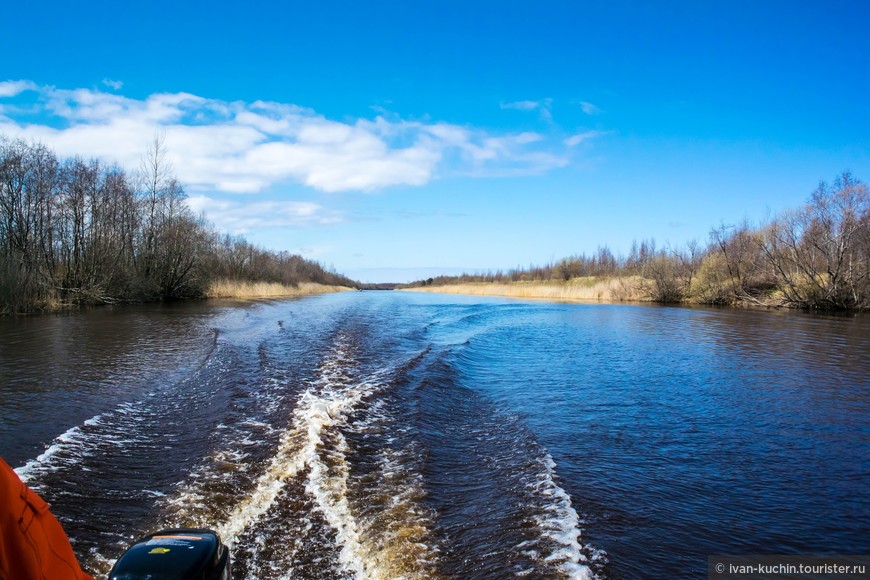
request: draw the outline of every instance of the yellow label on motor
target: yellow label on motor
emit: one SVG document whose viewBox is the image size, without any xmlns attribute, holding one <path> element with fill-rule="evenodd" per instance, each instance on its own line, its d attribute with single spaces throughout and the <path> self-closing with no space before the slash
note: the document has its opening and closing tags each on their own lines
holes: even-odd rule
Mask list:
<svg viewBox="0 0 870 580">
<path fill-rule="evenodd" d="M 165 554 L 171 551 L 167 548 L 163 548 L 157 547 L 159 548 L 154 548 L 150 550 L 149 554 Z"/>
</svg>

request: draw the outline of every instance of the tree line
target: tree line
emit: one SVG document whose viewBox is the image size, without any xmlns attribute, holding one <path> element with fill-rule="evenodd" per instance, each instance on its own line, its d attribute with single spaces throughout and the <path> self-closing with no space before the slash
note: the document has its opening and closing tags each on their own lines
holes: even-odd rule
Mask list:
<svg viewBox="0 0 870 580">
<path fill-rule="evenodd" d="M 23 312 L 56 308 L 64 305 L 163 300 L 202 297 L 211 282 L 220 279 L 260 282 L 277 282 L 293 286 L 305 281 L 354 287 L 357 283 L 299 255 L 260 249 L 241 237 L 222 234 L 186 206 L 184 189 L 173 173 L 161 139 L 157 138 L 143 159 L 140 168 L 131 174 L 117 165 L 79 157 L 61 158 L 42 144 L 8 139 L 0 134 L 0 313 Z"/>
<path fill-rule="evenodd" d="M 706 245 L 694 240 L 679 247 L 657 245 L 654 239 L 634 242 L 627 256 L 616 256 L 604 245 L 591 255 L 579 254 L 546 265 L 480 274 L 432 278 L 411 284 L 418 286 L 479 282 L 506 282 L 568 280 L 585 277 L 619 277 L 624 283 L 637 285 L 651 300 L 665 303 L 690 302 L 721 305 L 747 304 L 792 306 L 807 309 L 840 310 L 870 310 L 870 194 L 867 186 L 846 170 L 831 183 L 821 182 L 803 206 L 786 211 L 756 227 L 746 221 L 736 225 L 721 224 L 711 229 Z"/>
</svg>

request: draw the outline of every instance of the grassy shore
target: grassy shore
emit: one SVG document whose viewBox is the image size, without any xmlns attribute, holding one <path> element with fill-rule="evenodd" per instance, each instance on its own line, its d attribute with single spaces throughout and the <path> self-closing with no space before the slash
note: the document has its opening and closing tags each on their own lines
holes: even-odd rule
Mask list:
<svg viewBox="0 0 870 580">
<path fill-rule="evenodd" d="M 644 292 L 640 277 L 615 277 L 611 278 L 587 277 L 572 279 L 568 281 L 538 281 L 499 283 L 466 283 L 451 285 L 415 287 L 404 289 L 409 291 L 522 298 L 529 298 L 564 301 L 593 302 L 651 301 L 648 292 Z"/>
<path fill-rule="evenodd" d="M 352 288 L 341 286 L 324 285 L 316 283 L 304 282 L 296 286 L 285 285 L 280 283 L 254 282 L 226 280 L 219 280 L 211 284 L 205 293 L 207 298 L 229 298 L 246 299 L 292 297 L 347 291 L 352 290 Z"/>
</svg>

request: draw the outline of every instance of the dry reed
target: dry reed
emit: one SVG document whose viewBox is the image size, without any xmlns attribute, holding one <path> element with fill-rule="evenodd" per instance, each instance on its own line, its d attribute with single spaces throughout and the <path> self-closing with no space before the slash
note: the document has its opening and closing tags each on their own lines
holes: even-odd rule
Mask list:
<svg viewBox="0 0 870 580">
<path fill-rule="evenodd" d="M 405 289 L 411 291 L 457 294 L 498 296 L 566 301 L 622 302 L 627 301 L 650 301 L 650 295 L 643 290 L 642 280 L 638 277 L 625 277 L 603 278 L 588 277 L 562 281 L 554 280 L 499 283 L 466 283 L 451 285 L 418 287 Z"/>
<path fill-rule="evenodd" d="M 352 290 L 351 288 L 306 282 L 301 283 L 297 286 L 292 286 L 279 283 L 226 280 L 219 280 L 212 283 L 206 291 L 207 298 L 236 298 L 245 299 L 268 298 L 302 296 Z"/>
</svg>

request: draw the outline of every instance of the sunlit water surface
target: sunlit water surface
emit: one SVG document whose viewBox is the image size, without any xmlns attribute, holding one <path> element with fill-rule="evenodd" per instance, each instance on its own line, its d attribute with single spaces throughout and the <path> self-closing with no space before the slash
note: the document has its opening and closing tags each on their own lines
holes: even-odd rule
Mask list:
<svg viewBox="0 0 870 580">
<path fill-rule="evenodd" d="M 257 304 L 204 304 L 111 308 L 71 315 L 0 319 L 0 452 L 25 480 L 50 500 L 87 569 L 102 575 L 131 540 L 152 529 L 179 525 L 215 527 L 232 547 L 236 574 L 242 578 L 671 578 L 704 576 L 708 554 L 870 554 L 870 319 L 777 312 L 544 303 L 367 291 Z"/>
</svg>

